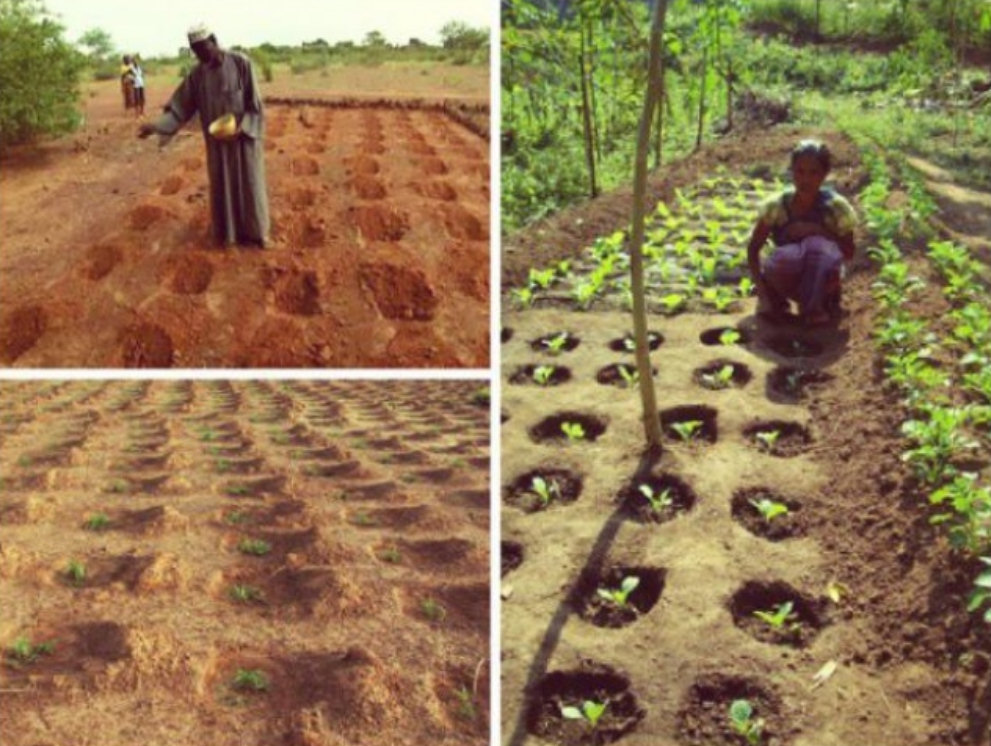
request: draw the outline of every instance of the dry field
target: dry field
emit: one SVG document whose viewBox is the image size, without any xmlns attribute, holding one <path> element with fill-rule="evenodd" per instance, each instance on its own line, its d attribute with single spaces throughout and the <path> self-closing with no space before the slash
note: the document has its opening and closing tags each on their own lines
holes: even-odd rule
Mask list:
<svg viewBox="0 0 991 746">
<path fill-rule="evenodd" d="M 6 745 L 245 744 L 484 744 L 488 742 L 489 514 L 488 404 L 481 405 L 473 382 L 162 382 L 3 383 L 0 415 L 2 490 L 0 501 L 0 592 L 4 610 L 0 628 L 0 699 Z"/>
</svg>

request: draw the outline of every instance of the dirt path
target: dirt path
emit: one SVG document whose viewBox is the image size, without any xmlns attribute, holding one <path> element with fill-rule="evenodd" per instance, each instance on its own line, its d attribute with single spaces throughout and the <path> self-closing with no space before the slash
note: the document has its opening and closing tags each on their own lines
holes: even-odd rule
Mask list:
<svg viewBox="0 0 991 746">
<path fill-rule="evenodd" d="M 988 746 L 991 742 L 991 632 L 964 609 L 973 567 L 955 560 L 939 530 L 929 525 L 924 492 L 915 486 L 899 456 L 898 430 L 903 416 L 875 371 L 869 270 L 855 273 L 844 292 L 849 313 L 838 328 L 812 334 L 797 327 L 771 327 L 755 322 L 753 301 L 738 302 L 726 312 L 650 317 L 659 344 L 653 354 L 662 423 L 698 421 L 702 430 L 687 443 L 669 428 L 662 459 L 644 461 L 638 397 L 617 371 L 632 359 L 622 340 L 631 327 L 619 293 L 595 299 L 589 312 L 572 311 L 571 294 L 591 273 L 579 244 L 537 227 L 516 245 L 544 238 L 547 257 L 570 257 L 576 273 L 535 295 L 536 308 L 503 314 L 503 551 L 503 726 L 505 744 L 583 744 L 620 737 L 629 744 L 741 744 L 729 725 L 729 704 L 747 698 L 765 723 L 763 743 L 792 746 L 867 744 Z M 597 727 L 561 717 L 561 706 L 581 707 L 585 700 L 608 704 Z M 631 577 L 639 579 L 624 613 L 604 601 L 598 589 L 615 590 Z M 795 617 L 779 633 L 752 612 L 772 611 L 791 601 Z M 752 143 L 728 177 L 779 156 Z M 789 507 L 786 516 L 763 520 L 752 502 L 766 498 Z M 571 443 L 562 433 L 561 423 L 582 423 L 587 437 Z M 672 506 L 652 509 L 641 485 L 655 498 L 667 490 Z M 533 478 L 558 485 L 545 506 Z M 547 388 L 534 382 L 538 366 L 555 366 Z M 858 163 L 842 157 L 851 184 L 859 182 Z M 836 671 L 819 687 L 813 678 L 827 663 Z M 714 219 L 716 196 L 708 196 L 699 212 Z M 725 328 L 741 335 L 735 344 L 719 344 Z M 725 388 L 713 390 L 712 380 L 729 367 Z M 569 332 L 556 355 L 549 342 Z M 567 224 L 578 225 L 583 212 L 574 210 Z M 693 216 L 679 230 L 697 232 Z M 779 438 L 770 448 L 756 436 Z M 667 190 L 692 184 L 672 181 Z M 675 222 L 684 214 L 672 203 Z"/>
<path fill-rule="evenodd" d="M 0 685 L 6 743 L 264 744 L 485 744 L 488 731 L 488 411 L 472 403 L 475 383 L 257 383 L 141 382 L 4 383 L 1 422 L 4 496 L 0 502 L 0 594 L 4 599 Z M 260 673 L 269 683 L 265 693 L 231 684 L 240 669 Z M 55 643 L 51 650 L 19 655 L 12 650 L 22 637 L 31 646 Z M 71 562 L 81 563 L 81 575 L 66 574 Z"/>
<path fill-rule="evenodd" d="M 489 234 L 488 142 L 456 117 L 408 101 L 399 109 L 368 101 L 346 107 L 269 105 L 267 121 L 266 155 L 274 244 L 269 250 L 211 248 L 204 159 L 199 131 L 186 131 L 163 149 L 134 139 L 135 122 L 116 113 L 117 102 L 105 91 L 87 109 L 89 125 L 84 133 L 12 159 L 2 176 L 4 244 L 0 265 L 4 301 L 0 321 L 0 357 L 5 364 L 36 367 L 483 367 L 488 361 Z"/>
</svg>

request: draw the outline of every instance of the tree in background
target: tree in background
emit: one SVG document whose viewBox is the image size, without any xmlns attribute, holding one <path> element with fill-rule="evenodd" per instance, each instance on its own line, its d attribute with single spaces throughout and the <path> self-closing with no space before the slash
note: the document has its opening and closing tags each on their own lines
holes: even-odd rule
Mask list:
<svg viewBox="0 0 991 746">
<path fill-rule="evenodd" d="M 439 30 L 444 49 L 474 51 L 487 49 L 489 41 L 489 31 L 484 28 L 473 28 L 463 22 L 457 21 L 450 21 Z"/>
<path fill-rule="evenodd" d="M 40 136 L 59 134 L 73 130 L 81 121 L 76 107 L 79 96 L 79 75 L 85 64 L 85 57 L 63 38 L 64 28 L 48 16 L 42 4 L 36 0 L 0 0 L 0 140 L 0 148 L 5 149 L 12 145 L 32 140 Z"/>
<path fill-rule="evenodd" d="M 78 39 L 78 45 L 85 48 L 88 56 L 92 62 L 98 63 L 104 61 L 113 54 L 115 50 L 115 46 L 109 33 L 102 29 L 95 28 L 87 31 Z"/>
</svg>

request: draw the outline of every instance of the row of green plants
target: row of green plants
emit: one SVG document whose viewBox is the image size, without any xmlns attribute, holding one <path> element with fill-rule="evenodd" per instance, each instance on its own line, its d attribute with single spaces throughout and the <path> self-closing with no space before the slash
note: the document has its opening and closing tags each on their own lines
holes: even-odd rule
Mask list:
<svg viewBox="0 0 991 746">
<path fill-rule="evenodd" d="M 923 189 L 909 185 L 909 207 L 898 211 L 888 205 L 891 181 L 889 165 L 882 157 L 865 148 L 864 157 L 872 181 L 860 196 L 868 224 L 878 243 L 868 251 L 881 267 L 872 290 L 880 308 L 874 334 L 889 384 L 901 397 L 907 416 L 900 431 L 907 443 L 901 458 L 910 465 L 933 510 L 931 522 L 945 527 L 951 546 L 964 555 L 978 558 L 991 568 L 991 487 L 966 465 L 972 457 L 987 460 L 987 446 L 976 433 L 987 433 L 991 418 L 991 389 L 988 372 L 991 361 L 991 316 L 983 299 L 986 293 L 979 279 L 981 266 L 964 247 L 930 237 L 926 238 L 926 256 L 942 282 L 942 293 L 951 309 L 934 324 L 912 313 L 911 299 L 927 285 L 916 275 L 895 241 L 914 225 L 921 226 L 934 207 Z M 972 612 L 983 610 L 984 619 L 991 624 L 991 569 L 978 573 L 967 606 Z"/>
</svg>

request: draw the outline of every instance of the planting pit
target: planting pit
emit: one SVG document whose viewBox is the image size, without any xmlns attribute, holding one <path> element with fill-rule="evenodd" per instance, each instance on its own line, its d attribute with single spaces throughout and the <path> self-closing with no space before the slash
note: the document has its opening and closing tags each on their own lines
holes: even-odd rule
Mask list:
<svg viewBox="0 0 991 746">
<path fill-rule="evenodd" d="M 39 306 L 24 306 L 14 309 L 4 320 L 0 332 L 0 362 L 7 363 L 12 363 L 35 345 L 44 333 L 48 324 L 48 319 L 44 309 Z"/>
<path fill-rule="evenodd" d="M 514 332 L 513 328 L 508 327 L 502 327 L 500 334 L 500 340 L 503 345 L 508 342 L 513 338 Z"/>
<path fill-rule="evenodd" d="M 530 471 L 514 479 L 505 490 L 504 502 L 519 508 L 528 513 L 546 509 L 555 503 L 572 503 L 579 497 L 583 484 L 582 477 L 575 473 L 564 469 L 549 468 Z M 550 499 L 546 505 L 533 489 L 533 482 L 535 478 L 543 479 L 550 491 Z"/>
<path fill-rule="evenodd" d="M 618 500 L 624 513 L 632 520 L 638 523 L 665 523 L 694 508 L 698 500 L 697 494 L 687 483 L 672 475 L 664 474 L 656 476 L 652 475 L 628 485 L 618 494 Z M 667 491 L 670 503 L 655 509 L 640 488 L 645 484 L 655 499 Z"/>
<path fill-rule="evenodd" d="M 555 414 L 545 418 L 530 428 L 530 438 L 536 442 L 549 441 L 570 440 L 562 429 L 563 424 L 579 424 L 585 433 L 579 440 L 583 441 L 596 441 L 606 430 L 606 423 L 602 418 L 577 412 L 568 411 Z"/>
<path fill-rule="evenodd" d="M 826 623 L 823 605 L 782 581 L 767 582 L 749 581 L 732 596 L 728 606 L 735 625 L 759 641 L 771 644 L 802 648 L 807 647 Z M 755 612 L 775 613 L 781 605 L 789 602 L 793 603 L 793 609 L 782 625 L 776 627 L 755 616 Z"/>
<path fill-rule="evenodd" d="M 532 364 L 519 367 L 509 377 L 510 383 L 517 385 L 529 385 L 552 386 L 563 384 L 570 380 L 572 376 L 571 371 L 567 366 L 534 365 Z M 545 383 L 539 383 L 535 377 L 535 372 L 539 369 L 545 372 L 547 368 L 551 369 Z"/>
<path fill-rule="evenodd" d="M 744 346 L 750 343 L 751 337 L 749 333 L 744 329 L 736 327 L 717 327 L 703 332 L 699 335 L 699 339 L 702 344 L 708 346 L 726 346 L 722 340 L 722 335 L 727 332 L 734 332 L 739 335 L 735 342 L 730 344 Z"/>
<path fill-rule="evenodd" d="M 704 388 L 711 390 L 719 390 L 732 387 L 743 387 L 752 379 L 753 375 L 750 369 L 746 364 L 726 359 L 720 358 L 695 369 L 693 373 L 693 380 Z M 727 367 L 733 369 L 728 379 L 722 380 L 721 373 Z"/>
<path fill-rule="evenodd" d="M 785 746 L 790 742 L 788 726 L 784 722 L 782 700 L 773 689 L 754 678 L 730 674 L 714 673 L 700 676 L 691 686 L 677 715 L 679 744 L 686 746 L 742 746 L 747 740 L 733 730 L 729 716 L 730 707 L 735 700 L 747 700 L 752 706 L 754 718 L 761 718 L 764 722 L 760 743 L 770 746 Z"/>
<path fill-rule="evenodd" d="M 580 669 L 568 671 L 557 671 L 549 673 L 539 680 L 531 693 L 526 715 L 526 725 L 529 733 L 564 746 L 595 746 L 616 741 L 634 730 L 646 714 L 631 689 L 629 678 L 605 665 L 583 660 Z M 580 707 L 587 701 L 605 703 L 606 707 L 594 730 L 584 719 L 567 719 L 560 714 L 563 707 Z"/>
<path fill-rule="evenodd" d="M 618 566 L 599 574 L 587 573 L 581 578 L 576 586 L 571 602 L 581 617 L 597 627 L 618 628 L 630 625 L 648 613 L 657 603 L 663 593 L 667 571 L 663 568 Z M 622 603 L 605 598 L 599 591 L 603 589 L 613 592 L 622 589 L 623 580 L 633 577 L 639 582 Z"/>
<path fill-rule="evenodd" d="M 807 529 L 805 515 L 801 512 L 802 504 L 797 500 L 786 498 L 770 488 L 761 486 L 737 490 L 731 500 L 731 514 L 736 521 L 752 534 L 774 542 L 805 535 Z M 750 500 L 758 502 L 765 500 L 784 505 L 788 511 L 775 516 L 768 521 Z"/>
<path fill-rule="evenodd" d="M 635 353 L 635 339 L 633 333 L 628 333 L 622 337 L 611 340 L 608 344 L 609 349 L 615 352 Z M 664 336 L 658 332 L 647 331 L 647 342 L 648 350 L 653 351 L 659 348 L 664 343 Z"/>
<path fill-rule="evenodd" d="M 791 336 L 777 336 L 765 341 L 762 346 L 781 357 L 790 359 L 795 358 L 809 358 L 816 357 L 822 354 L 824 350 L 823 345 L 817 341 Z"/>
<path fill-rule="evenodd" d="M 611 385 L 623 388 L 630 388 L 638 385 L 626 377 L 637 373 L 636 365 L 631 363 L 615 363 L 604 367 L 599 370 L 596 375 L 596 381 L 603 385 Z M 658 368 L 651 366 L 652 377 L 656 377 Z M 624 370 L 628 376 L 623 375 Z"/>
<path fill-rule="evenodd" d="M 797 423 L 779 420 L 768 420 L 753 423 L 744 427 L 742 432 L 747 441 L 758 448 L 762 452 L 772 456 L 784 458 L 797 456 L 807 450 L 812 440 L 807 428 Z M 758 434 L 767 434 L 770 438 L 774 432 L 779 433 L 773 443 L 758 436 Z"/>
<path fill-rule="evenodd" d="M 500 552 L 501 576 L 503 577 L 523 564 L 525 553 L 523 543 L 503 539 L 500 543 Z"/>
<path fill-rule="evenodd" d="M 718 438 L 717 411 L 713 408 L 703 405 L 685 405 L 662 410 L 659 414 L 662 432 L 671 441 L 681 443 L 694 443 L 698 442 L 715 443 Z M 697 422 L 701 423 L 690 437 L 682 437 L 674 426 L 689 422 Z"/>
</svg>

